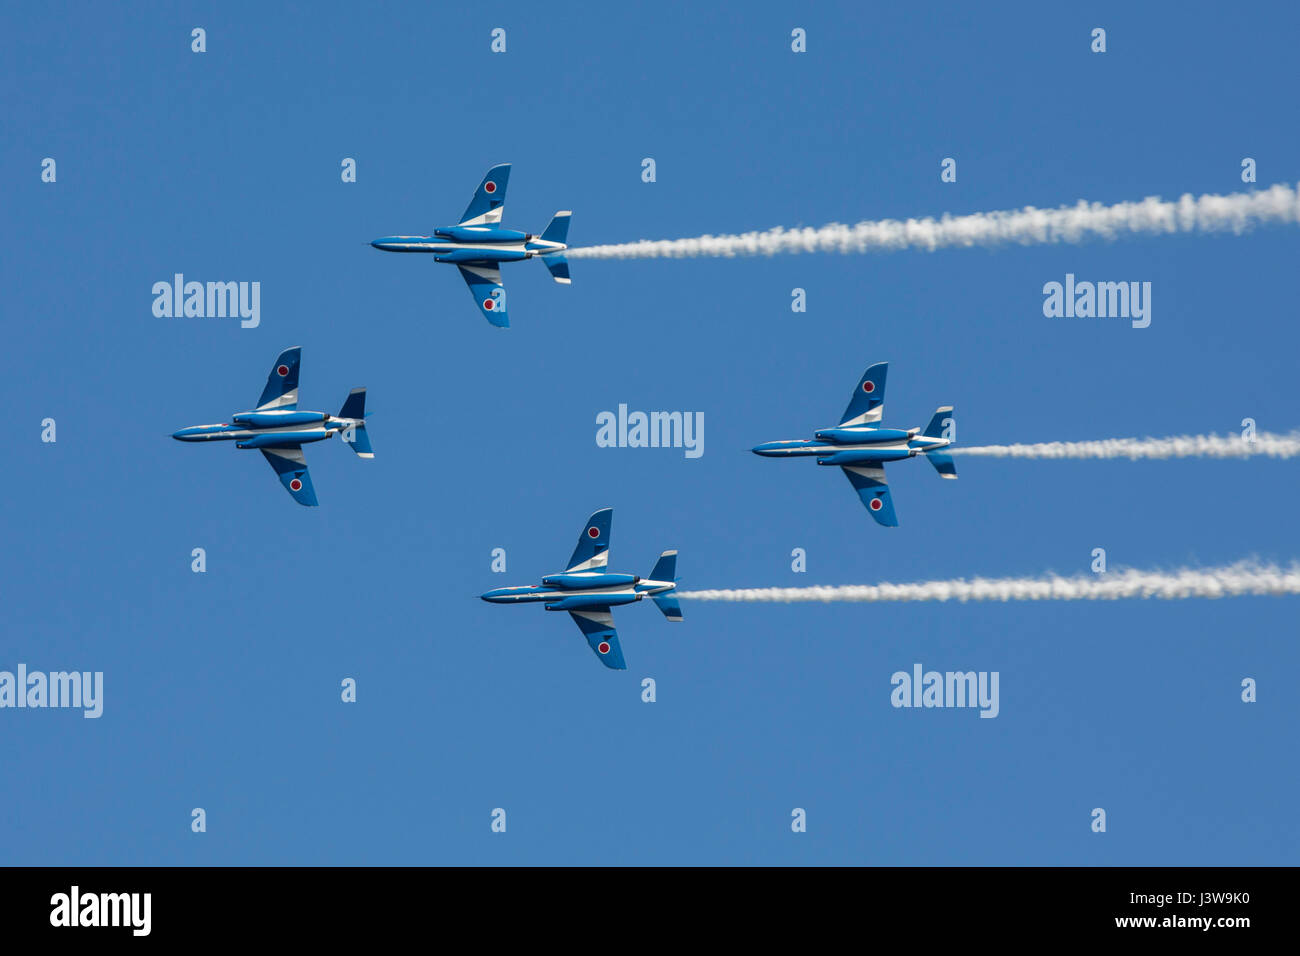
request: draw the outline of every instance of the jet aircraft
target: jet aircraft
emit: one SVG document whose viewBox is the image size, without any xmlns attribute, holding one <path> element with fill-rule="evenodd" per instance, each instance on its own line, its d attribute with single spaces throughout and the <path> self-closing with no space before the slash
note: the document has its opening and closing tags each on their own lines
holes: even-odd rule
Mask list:
<svg viewBox="0 0 1300 956">
<path fill-rule="evenodd" d="M 953 406 L 940 406 L 924 430 L 916 427 L 905 430 L 881 427 L 888 363 L 878 363 L 868 368 L 856 387 L 839 425 L 815 432 L 812 440 L 775 441 L 761 444 L 752 449 L 755 454 L 766 457 L 816 456 L 818 465 L 840 465 L 874 519 L 883 526 L 898 526 L 883 463 L 924 455 L 944 479 L 955 479 L 957 475 L 951 454 L 940 450 L 954 443 L 946 429 L 952 421 Z"/>
<path fill-rule="evenodd" d="M 493 326 L 509 327 L 505 292 L 499 269 L 500 263 L 539 257 L 559 284 L 570 284 L 569 265 L 564 253 L 571 211 L 558 211 L 540 236 L 500 227 L 511 164 L 501 164 L 490 169 L 476 191 L 460 222 L 455 226 L 435 228 L 432 236 L 392 236 L 374 240 L 370 245 L 383 251 L 432 254 L 435 261 L 457 265 L 483 315 Z"/>
<path fill-rule="evenodd" d="M 234 440 L 238 449 L 259 449 L 270 464 L 291 496 L 302 505 L 315 507 L 318 503 L 302 450 L 302 444 L 324 440 L 341 433 L 344 440 L 360 458 L 374 458 L 366 427 L 365 388 L 352 388 L 337 417 L 322 412 L 298 411 L 298 389 L 301 348 L 295 347 L 282 352 L 273 366 L 256 409 L 232 416 L 231 423 L 191 426 L 175 432 L 172 437 L 185 442 Z"/>
<path fill-rule="evenodd" d="M 664 551 L 647 579 L 629 574 L 608 573 L 607 568 L 612 509 L 603 509 L 593 514 L 585 525 L 567 568 L 562 573 L 543 576 L 541 585 L 497 588 L 480 595 L 483 601 L 501 604 L 544 602 L 546 610 L 569 612 L 601 662 L 611 669 L 627 669 L 610 611 L 613 606 L 631 604 L 649 596 L 670 622 L 681 622 L 682 614 L 677 597 L 672 594 L 676 586 L 676 550 Z"/>
</svg>

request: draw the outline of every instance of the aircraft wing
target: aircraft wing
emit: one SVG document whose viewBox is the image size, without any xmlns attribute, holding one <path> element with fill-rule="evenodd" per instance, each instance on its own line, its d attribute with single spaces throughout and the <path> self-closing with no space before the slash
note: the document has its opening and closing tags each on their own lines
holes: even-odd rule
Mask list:
<svg viewBox="0 0 1300 956">
<path fill-rule="evenodd" d="M 881 526 L 896 527 L 897 521 L 883 466 L 854 465 L 841 467 L 871 515 Z"/>
<path fill-rule="evenodd" d="M 318 503 L 301 446 L 295 445 L 287 447 L 261 450 L 266 459 L 277 473 L 284 487 L 299 504 L 315 507 Z"/>
<path fill-rule="evenodd" d="M 584 526 L 578 542 L 566 568 L 566 572 L 575 572 L 606 568 L 608 560 L 608 549 L 611 535 L 612 509 L 602 509 L 592 514 Z"/>
<path fill-rule="evenodd" d="M 507 313 L 505 292 L 498 266 L 486 265 L 459 265 L 458 267 L 468 286 L 481 313 L 494 326 L 504 328 L 509 326 Z"/>
<path fill-rule="evenodd" d="M 848 426 L 879 422 L 883 417 L 883 410 L 888 363 L 877 363 L 866 370 L 856 387 L 849 403 L 844 412 L 841 425 Z"/>
<path fill-rule="evenodd" d="M 294 347 L 285 350 L 279 355 L 268 376 L 267 382 L 255 410 L 280 409 L 293 410 L 297 408 L 300 359 L 301 347 Z"/>
<path fill-rule="evenodd" d="M 479 225 L 500 223 L 502 217 L 511 164 L 501 164 L 491 168 L 484 177 L 462 217 L 459 225 Z"/>
<path fill-rule="evenodd" d="M 613 622 L 612 614 L 609 608 L 568 612 L 582 631 L 592 649 L 604 665 L 611 669 L 624 670 L 626 666 Z"/>
</svg>

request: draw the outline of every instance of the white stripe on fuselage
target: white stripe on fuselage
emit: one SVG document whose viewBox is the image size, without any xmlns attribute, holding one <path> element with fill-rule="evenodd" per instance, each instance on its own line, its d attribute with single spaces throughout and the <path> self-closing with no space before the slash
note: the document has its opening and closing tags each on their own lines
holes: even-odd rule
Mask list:
<svg viewBox="0 0 1300 956">
<path fill-rule="evenodd" d="M 344 430 L 350 425 L 364 426 L 364 419 L 346 419 L 331 417 L 327 423 L 323 422 L 255 428 L 244 427 L 238 430 L 207 433 L 214 437 L 237 440 L 261 435 L 290 432 L 295 433 L 316 433 L 333 435 Z M 197 426 L 198 427 L 220 427 L 219 425 Z"/>
<path fill-rule="evenodd" d="M 840 451 L 876 450 L 885 451 L 913 450 L 918 452 L 946 446 L 952 442 L 947 440 L 931 440 L 921 436 L 916 436 L 910 439 L 893 442 L 811 445 L 797 446 L 786 449 L 777 449 L 776 451 L 791 454 L 802 454 L 810 456 L 816 454 L 830 454 Z M 927 443 L 913 448 L 909 443 L 914 441 Z"/>
<path fill-rule="evenodd" d="M 675 588 L 674 582 L 656 582 L 641 580 L 641 591 L 634 585 L 596 589 L 579 589 L 538 592 L 521 592 L 517 595 L 499 595 L 499 597 L 510 599 L 526 599 L 536 601 L 560 600 L 567 597 L 618 596 L 641 594 L 652 595 Z"/>
<path fill-rule="evenodd" d="M 448 252 L 463 250 L 471 250 L 493 252 L 517 252 L 526 251 L 524 240 L 513 244 L 493 245 L 485 243 L 425 242 L 393 243 L 386 243 L 390 251 L 404 250 L 409 251 Z"/>
<path fill-rule="evenodd" d="M 410 237 L 411 241 L 385 243 L 389 251 L 414 251 L 442 253 L 464 250 L 472 250 L 492 252 L 529 252 L 539 255 L 567 250 L 566 244 L 536 238 L 510 243 L 497 244 L 481 243 L 464 243 L 452 241 L 435 241 L 422 237 Z M 543 248 L 527 249 L 530 242 Z"/>
</svg>

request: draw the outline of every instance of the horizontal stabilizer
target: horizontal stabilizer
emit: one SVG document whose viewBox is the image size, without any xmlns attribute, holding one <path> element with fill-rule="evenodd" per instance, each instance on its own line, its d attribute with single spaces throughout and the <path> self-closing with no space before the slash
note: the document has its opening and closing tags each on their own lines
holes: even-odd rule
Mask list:
<svg viewBox="0 0 1300 956">
<path fill-rule="evenodd" d="M 943 450 L 926 453 L 926 457 L 944 479 L 956 479 L 957 475 L 954 462 L 952 456 Z"/>
<path fill-rule="evenodd" d="M 955 421 L 953 417 L 953 405 L 939 407 L 922 433 L 925 437 L 934 438 L 953 438 L 954 434 L 952 430 L 955 426 Z"/>
<path fill-rule="evenodd" d="M 363 386 L 351 390 L 340 411 L 338 417 L 342 418 L 359 420 L 365 418 L 365 402 L 366 390 Z"/>
<path fill-rule="evenodd" d="M 657 596 L 652 599 L 656 605 L 670 622 L 682 622 L 683 618 L 678 598 L 674 595 L 670 594 Z"/>
<path fill-rule="evenodd" d="M 676 582 L 676 570 L 677 550 L 670 550 L 662 553 L 649 576 L 650 580 L 663 582 L 667 581 Z"/>
<path fill-rule="evenodd" d="M 569 210 L 557 212 L 540 237 L 543 241 L 562 243 L 567 243 L 567 234 L 572 214 Z"/>
<path fill-rule="evenodd" d="M 571 284 L 568 261 L 563 253 L 548 254 L 540 257 L 557 283 L 566 284 Z"/>
<path fill-rule="evenodd" d="M 362 423 L 345 429 L 342 433 L 343 440 L 360 458 L 373 459 L 374 455 L 366 426 Z"/>
</svg>

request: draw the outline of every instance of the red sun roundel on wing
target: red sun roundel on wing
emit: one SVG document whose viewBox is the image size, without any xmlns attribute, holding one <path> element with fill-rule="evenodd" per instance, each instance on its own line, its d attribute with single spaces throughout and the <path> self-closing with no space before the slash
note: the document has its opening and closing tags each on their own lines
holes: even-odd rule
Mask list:
<svg viewBox="0 0 1300 956">
<path fill-rule="evenodd" d="M 488 180 L 484 185 L 484 191 L 489 194 L 491 194 L 495 192 L 497 188 L 495 182 Z"/>
<path fill-rule="evenodd" d="M 277 367 L 276 371 L 279 376 L 284 377 L 288 375 L 289 369 L 286 365 L 282 364 Z"/>
<path fill-rule="evenodd" d="M 588 536 L 594 539 L 600 537 L 600 532 L 598 528 L 593 526 L 588 529 Z"/>
<path fill-rule="evenodd" d="M 879 511 L 883 506 L 883 501 L 879 498 L 873 498 L 868 507 L 873 511 Z"/>
<path fill-rule="evenodd" d="M 490 298 L 483 301 L 483 308 L 487 311 L 491 311 L 494 309 L 495 305 L 494 301 Z"/>
<path fill-rule="evenodd" d="M 868 380 L 863 383 L 862 388 L 863 391 L 868 394 L 874 392 L 875 386 L 872 381 Z"/>
<path fill-rule="evenodd" d="M 598 646 L 598 650 L 602 655 L 607 654 L 610 650 L 610 646 L 608 642 L 601 642 Z"/>
<path fill-rule="evenodd" d="M 303 486 L 301 480 L 295 478 L 290 481 L 289 486 L 292 491 L 296 492 L 301 490 Z"/>
</svg>

